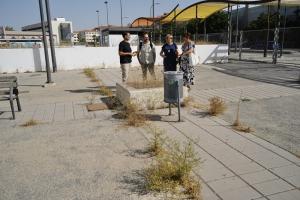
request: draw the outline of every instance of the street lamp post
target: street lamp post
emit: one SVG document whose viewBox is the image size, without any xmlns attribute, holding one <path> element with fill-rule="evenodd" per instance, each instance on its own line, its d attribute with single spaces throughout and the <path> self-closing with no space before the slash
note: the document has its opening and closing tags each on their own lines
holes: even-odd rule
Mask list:
<svg viewBox="0 0 300 200">
<path fill-rule="evenodd" d="M 100 40 L 101 42 L 100 30 L 100 19 L 99 10 L 96 10 L 98 23 L 98 32 L 99 36 L 98 37 L 99 43 L 99 47 L 101 44 Z"/>
<path fill-rule="evenodd" d="M 106 12 L 107 16 L 107 26 L 109 26 L 108 13 L 108 1 L 103 2 L 105 3 L 106 7 L 106 11 L 107 13 Z"/>
<path fill-rule="evenodd" d="M 152 26 L 153 30 L 153 38 L 152 39 L 154 42 L 155 38 L 155 24 L 154 20 L 155 12 L 155 0 L 152 1 L 153 5 L 152 3 L 153 8 L 152 13 L 153 19 L 152 17 L 153 22 L 152 20 L 152 24 L 153 28 Z"/>
<path fill-rule="evenodd" d="M 55 51 L 54 45 L 53 34 L 51 18 L 50 8 L 49 1 L 47 0 L 45 0 L 46 12 L 47 18 L 48 30 L 50 43 L 51 57 L 52 60 L 53 72 L 57 72 L 56 56 Z"/>
<path fill-rule="evenodd" d="M 47 75 L 47 82 L 45 83 L 52 83 L 51 76 L 51 74 L 49 60 L 48 48 L 46 35 L 44 19 L 43 2 L 42 0 L 39 0 L 39 6 L 40 12 L 41 24 L 42 30 L 43 42 L 45 58 L 46 69 Z"/>
<path fill-rule="evenodd" d="M 153 31 L 152 29 L 153 36 L 153 40 L 155 36 L 155 19 L 154 21 L 155 14 L 155 10 L 154 12 L 155 8 L 155 5 L 159 5 L 160 3 L 157 2 L 156 4 L 154 0 L 153 0 L 152 5 L 150 8 L 150 17 L 151 15 L 151 10 L 152 12 L 152 27 Z"/>
<path fill-rule="evenodd" d="M 122 4 L 122 0 L 120 0 L 120 10 L 121 14 L 120 12 L 121 16 L 121 27 L 123 27 L 123 11 Z"/>
</svg>

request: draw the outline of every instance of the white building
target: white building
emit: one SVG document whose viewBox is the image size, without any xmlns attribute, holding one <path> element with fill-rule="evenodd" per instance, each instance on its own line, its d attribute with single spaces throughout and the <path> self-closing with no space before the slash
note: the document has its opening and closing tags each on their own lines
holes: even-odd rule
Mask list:
<svg viewBox="0 0 300 200">
<path fill-rule="evenodd" d="M 70 21 L 66 21 L 65 18 L 55 18 L 55 19 L 51 21 L 53 34 L 57 36 L 57 40 L 55 41 L 55 45 L 59 45 L 67 43 L 72 43 L 72 37 L 73 33 L 72 22 Z M 29 25 L 22 27 L 22 31 L 30 32 L 32 31 L 37 32 L 41 32 L 42 30 L 41 23 L 39 23 L 35 24 Z M 46 31 L 48 31 L 48 24 L 49 23 L 45 22 Z"/>
<path fill-rule="evenodd" d="M 147 29 L 141 28 L 137 28 L 119 27 L 111 27 L 109 28 L 104 29 L 101 31 L 102 35 L 102 42 L 103 46 L 114 47 L 118 46 L 121 41 L 123 40 L 122 33 L 124 32 L 128 32 L 131 34 L 131 38 L 130 42 L 132 46 L 137 46 L 139 43 L 139 35 L 140 35 L 145 31 L 147 31 Z"/>
<path fill-rule="evenodd" d="M 98 30 L 96 29 L 92 29 L 90 30 L 85 30 L 79 31 L 79 33 L 80 37 L 84 39 L 86 43 L 94 43 L 94 38 L 96 38 L 94 37 L 99 38 L 100 35 Z"/>
<path fill-rule="evenodd" d="M 32 31 L 7 31 L 6 32 L 5 27 L 0 27 L 0 47 L 4 47 L 19 48 L 29 48 L 33 47 L 40 46 L 42 45 L 42 41 L 43 35 L 42 37 L 42 32 Z M 57 43 L 57 35 L 53 34 L 53 38 L 55 43 Z M 49 44 L 49 35 L 47 33 L 46 37 Z"/>
<path fill-rule="evenodd" d="M 74 32 L 72 36 L 72 40 L 74 44 L 79 43 L 79 36 L 78 38 L 79 33 L 75 32 Z"/>
</svg>

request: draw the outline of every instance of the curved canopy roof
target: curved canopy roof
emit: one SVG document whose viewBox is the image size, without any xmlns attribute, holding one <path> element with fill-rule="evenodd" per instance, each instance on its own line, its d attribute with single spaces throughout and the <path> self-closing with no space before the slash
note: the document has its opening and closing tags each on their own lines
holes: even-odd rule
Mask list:
<svg viewBox="0 0 300 200">
<path fill-rule="evenodd" d="M 136 19 L 132 22 L 131 27 L 147 27 L 152 26 L 154 20 L 155 21 L 159 21 L 163 23 L 167 23 L 171 21 L 176 15 L 178 13 L 182 10 L 178 8 L 179 4 L 177 4 L 168 14 L 164 15 L 161 17 L 154 18 L 150 17 L 140 17 Z"/>
<path fill-rule="evenodd" d="M 153 18 L 141 17 L 136 19 L 132 22 L 131 27 L 147 27 L 152 26 L 153 22 Z"/>
<path fill-rule="evenodd" d="M 195 18 L 200 19 L 204 19 L 221 10 L 222 10 L 228 6 L 228 3 L 237 5 L 238 4 L 256 4 L 269 3 L 274 1 L 277 2 L 277 0 L 204 0 L 191 5 L 184 9 L 175 16 L 172 20 L 181 21 L 188 21 Z M 289 0 L 292 1 L 297 1 L 295 0 Z"/>
<path fill-rule="evenodd" d="M 211 2 L 198 2 L 186 8 L 177 14 L 173 19 L 177 21 L 188 21 L 192 19 L 198 18 L 199 19 L 204 19 L 208 17 L 218 11 L 223 9 L 227 7 L 227 3 Z"/>
<path fill-rule="evenodd" d="M 257 5 L 261 4 L 268 5 L 272 5 L 276 6 L 279 0 L 205 0 L 193 4 L 189 6 L 182 10 L 178 8 L 179 4 L 171 11 L 166 15 L 162 17 L 153 19 L 154 18 L 150 18 L 142 17 L 137 19 L 132 22 L 132 27 L 144 27 L 151 26 L 154 21 L 160 21 L 160 23 L 168 23 L 174 20 L 181 22 L 188 21 L 192 19 L 205 19 L 217 12 L 227 7 L 228 3 L 232 5 L 239 5 L 237 4 L 244 5 L 246 4 L 251 5 Z M 300 0 L 281 0 L 281 5 L 286 6 L 291 6 L 300 5 Z"/>
</svg>

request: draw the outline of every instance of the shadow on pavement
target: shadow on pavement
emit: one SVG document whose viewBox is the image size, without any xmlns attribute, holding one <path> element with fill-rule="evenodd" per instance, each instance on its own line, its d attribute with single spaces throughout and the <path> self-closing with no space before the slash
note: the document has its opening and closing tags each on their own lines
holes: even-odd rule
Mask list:
<svg viewBox="0 0 300 200">
<path fill-rule="evenodd" d="M 216 71 L 230 75 L 248 79 L 250 80 L 262 82 L 267 83 L 274 84 L 282 86 L 300 89 L 300 66 L 288 66 L 277 64 L 278 65 L 256 62 L 230 61 L 232 62 L 222 64 L 218 64 L 214 65 L 220 69 L 214 69 Z"/>
</svg>

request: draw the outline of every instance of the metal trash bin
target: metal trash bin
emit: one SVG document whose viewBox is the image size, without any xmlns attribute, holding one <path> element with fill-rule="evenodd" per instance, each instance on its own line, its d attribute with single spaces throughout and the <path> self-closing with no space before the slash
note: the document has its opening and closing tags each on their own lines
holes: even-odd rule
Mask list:
<svg viewBox="0 0 300 200">
<path fill-rule="evenodd" d="M 179 96 L 180 102 L 183 98 L 183 72 L 171 71 L 166 71 L 168 72 L 164 72 L 164 101 L 167 103 L 177 103 L 178 101 L 178 90 L 179 92 Z"/>
<path fill-rule="evenodd" d="M 180 104 L 183 99 L 183 72 L 173 71 L 166 71 L 168 72 L 164 72 L 164 101 L 167 103 L 169 103 L 169 115 L 171 115 L 171 104 L 177 104 L 178 110 L 179 122 L 180 120 Z"/>
</svg>

